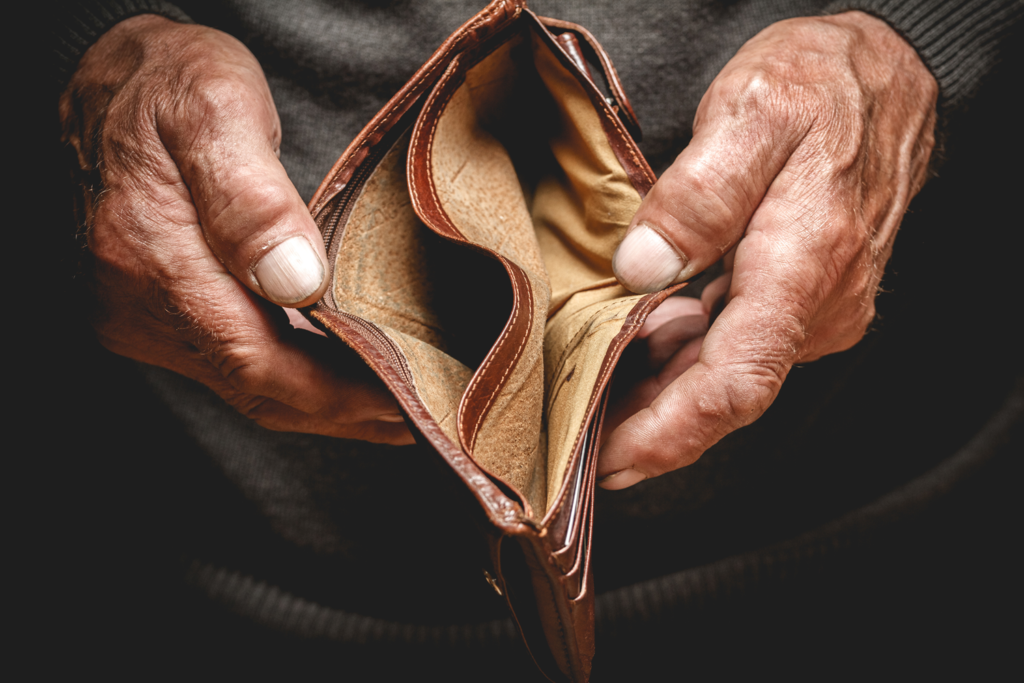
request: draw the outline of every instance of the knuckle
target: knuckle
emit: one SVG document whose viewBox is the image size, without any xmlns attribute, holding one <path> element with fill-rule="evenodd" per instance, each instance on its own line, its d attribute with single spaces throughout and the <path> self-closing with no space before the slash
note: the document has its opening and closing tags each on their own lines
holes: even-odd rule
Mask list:
<svg viewBox="0 0 1024 683">
<path fill-rule="evenodd" d="M 778 60 L 750 66 L 730 76 L 724 85 L 724 101 L 728 114 L 732 119 L 742 121 L 751 133 L 762 137 L 776 137 L 781 134 L 790 134 L 803 127 L 808 102 L 817 96 L 817 87 L 803 83 L 794 74 L 796 67 L 788 62 Z"/>
<path fill-rule="evenodd" d="M 197 75 L 189 80 L 182 94 L 182 104 L 189 113 L 196 113 L 205 117 L 226 118 L 237 115 L 245 115 L 251 99 L 246 83 L 228 73 L 206 73 Z"/>
<path fill-rule="evenodd" d="M 105 265 L 112 266 L 132 264 L 137 262 L 140 254 L 140 249 L 145 243 L 141 202 L 133 202 L 122 193 L 106 192 L 95 205 L 86 236 L 86 243 L 91 256 Z"/>
<path fill-rule="evenodd" d="M 264 354 L 259 343 L 254 343 L 245 325 L 238 322 L 213 324 L 194 310 L 188 296 L 173 296 L 163 295 L 156 298 L 154 305 L 154 314 L 162 316 L 174 330 L 176 336 L 187 341 L 223 377 L 238 402 L 265 396 L 268 385 L 268 374 Z"/>
<path fill-rule="evenodd" d="M 246 183 L 235 199 L 236 202 L 242 202 L 247 206 L 258 207 L 258 213 L 264 222 L 271 223 L 275 222 L 292 211 L 295 207 L 293 191 L 279 184 L 266 182 L 260 183 Z"/>
<path fill-rule="evenodd" d="M 215 364 L 228 382 L 234 389 L 242 393 L 252 395 L 262 395 L 265 383 L 259 367 L 245 358 L 241 358 L 236 354 L 225 354 Z"/>
<path fill-rule="evenodd" d="M 635 439 L 632 445 L 633 452 L 633 461 L 638 464 L 642 463 L 644 471 L 649 474 L 659 474 L 673 470 L 685 464 L 679 461 L 681 450 L 678 444 L 672 444 L 668 439 L 650 438 L 651 434 L 647 433 L 641 436 L 648 437 Z"/>
<path fill-rule="evenodd" d="M 746 425 L 753 421 L 767 410 L 782 386 L 783 376 L 779 369 L 766 365 L 756 364 L 747 368 L 727 389 L 726 393 L 730 415 L 741 425 Z"/>
<path fill-rule="evenodd" d="M 723 235 L 728 235 L 732 227 L 743 228 L 750 211 L 752 202 L 750 198 L 739 194 L 743 190 L 725 176 L 716 162 L 701 159 L 670 191 L 677 200 L 670 203 L 668 209 L 681 223 L 709 240 L 720 241 Z M 726 251 L 732 242 L 719 245 L 721 251 Z"/>
<path fill-rule="evenodd" d="M 670 449 L 665 447 L 649 450 L 636 460 L 643 464 L 642 470 L 649 475 L 660 475 L 693 464 L 703 452 L 703 443 L 698 447 L 690 445 L 681 449 L 677 448 Z"/>
<path fill-rule="evenodd" d="M 222 398 L 240 414 L 265 428 L 276 431 L 280 431 L 280 421 L 273 412 L 265 409 L 271 399 L 265 397 L 235 390 L 221 391 Z"/>
<path fill-rule="evenodd" d="M 216 198 L 207 205 L 203 227 L 209 239 L 213 239 L 215 249 L 220 248 L 223 241 L 223 246 L 230 248 L 243 248 L 248 241 L 259 239 L 265 230 L 280 224 L 296 212 L 296 202 L 292 192 L 277 183 L 253 181 L 229 183 L 230 190 L 225 191 L 223 186 Z"/>
<path fill-rule="evenodd" d="M 785 376 L 785 372 L 781 364 L 758 362 L 745 364 L 730 370 L 729 375 L 721 384 L 721 391 L 702 399 L 700 406 L 701 415 L 722 434 L 751 423 L 764 413 L 774 400 L 782 386 Z"/>
<path fill-rule="evenodd" d="M 749 118 L 755 118 L 765 113 L 772 112 L 778 99 L 778 84 L 766 66 L 757 65 L 734 72 L 717 85 L 717 96 L 734 114 Z"/>
<path fill-rule="evenodd" d="M 780 114 L 785 114 L 785 107 L 781 106 L 785 101 L 782 83 L 766 68 L 761 67 L 752 70 L 741 80 L 735 86 L 735 101 L 741 112 L 747 114 L 747 118 L 760 119 L 770 117 L 777 120 Z M 784 125 L 784 121 L 779 121 L 779 125 Z"/>
<path fill-rule="evenodd" d="M 105 266 L 110 266 L 122 263 L 132 255 L 131 249 L 126 248 L 116 227 L 122 220 L 120 209 L 109 202 L 104 202 L 98 206 L 89 226 L 86 238 L 86 244 L 91 258 L 98 264 Z"/>
</svg>

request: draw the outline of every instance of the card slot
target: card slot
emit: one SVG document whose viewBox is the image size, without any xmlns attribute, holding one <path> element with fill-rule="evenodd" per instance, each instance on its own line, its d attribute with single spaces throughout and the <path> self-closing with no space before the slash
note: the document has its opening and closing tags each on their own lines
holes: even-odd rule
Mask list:
<svg viewBox="0 0 1024 683">
<path fill-rule="evenodd" d="M 589 403 L 597 371 L 615 327 L 557 347 L 550 342 L 548 318 L 574 314 L 577 298 L 626 298 L 627 293 L 612 284 L 611 256 L 641 199 L 611 147 L 596 107 L 573 69 L 568 68 L 537 26 L 531 26 L 496 37 L 493 49 L 474 63 L 454 59 L 429 96 L 413 127 L 401 135 L 367 178 L 348 215 L 337 251 L 333 297 L 340 310 L 373 323 L 401 349 L 425 406 L 446 433 L 482 467 L 526 497 L 529 515 L 543 519 L 564 484 L 572 448 Z M 589 357 L 568 402 L 562 399 L 561 369 L 581 344 Z M 407 168 L 409 151 L 427 161 Z M 595 326 L 594 320 L 581 320 L 579 330 Z"/>
<path fill-rule="evenodd" d="M 497 37 L 479 59 L 454 60 L 428 99 L 411 137 L 412 153 L 426 159 L 425 170 L 412 169 L 410 192 L 415 210 L 435 232 L 478 245 L 507 261 L 514 301 L 505 329 L 467 387 L 459 412 L 459 433 L 462 446 L 482 467 L 525 495 L 532 516 L 543 519 L 563 486 L 571 448 L 591 400 L 586 385 L 592 387 L 605 350 L 597 348 L 615 336 L 617 329 L 598 334 L 586 370 L 572 392 L 574 408 L 553 416 L 546 410 L 563 402 L 552 399 L 553 365 L 571 354 L 545 343 L 546 320 L 581 293 L 598 292 L 597 296 L 626 297 L 626 291 L 612 286 L 611 257 L 641 199 L 609 142 L 601 118 L 575 69 L 568 68 L 540 28 L 532 25 Z M 557 435 L 551 439 L 552 421 Z"/>
<path fill-rule="evenodd" d="M 380 160 L 351 204 L 345 226 L 334 235 L 337 244 L 333 276 L 333 300 L 339 311 L 372 323 L 402 351 L 423 404 L 445 431 L 456 441 L 455 420 L 458 404 L 476 368 L 481 365 L 509 317 L 513 297 L 508 274 L 501 263 L 477 248 L 440 237 L 427 227 L 414 212 L 408 192 L 406 161 L 411 131 L 404 132 Z"/>
</svg>

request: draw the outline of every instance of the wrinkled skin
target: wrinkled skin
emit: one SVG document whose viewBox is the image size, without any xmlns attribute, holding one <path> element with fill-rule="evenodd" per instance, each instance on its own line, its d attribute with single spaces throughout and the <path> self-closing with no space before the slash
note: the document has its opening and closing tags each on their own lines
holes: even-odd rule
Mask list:
<svg viewBox="0 0 1024 683">
<path fill-rule="evenodd" d="M 874 297 L 902 215 L 924 181 L 931 148 L 937 85 L 912 48 L 881 21 L 857 12 L 828 17 L 795 19 L 772 25 L 745 45 L 716 78 L 698 108 L 693 140 L 646 198 L 633 223 L 649 225 L 687 259 L 680 280 L 699 272 L 726 255 L 726 274 L 706 288 L 701 302 L 674 297 L 654 313 L 640 336 L 650 352 L 650 375 L 638 378 L 611 411 L 599 463 L 603 487 L 621 488 L 691 463 L 724 435 L 757 419 L 773 401 L 791 367 L 855 345 L 874 317 Z M 66 139 L 76 148 L 84 179 L 95 327 L 102 343 L 116 353 L 173 370 L 208 385 L 236 409 L 268 428 L 394 443 L 411 443 L 394 401 L 354 356 L 339 357 L 339 346 L 291 325 L 279 305 L 304 306 L 320 298 L 327 282 L 301 301 L 269 301 L 254 274 L 261 257 L 290 236 L 303 236 L 326 262 L 319 234 L 276 156 L 281 137 L 278 119 L 262 70 L 244 45 L 217 31 L 145 15 L 120 22 L 87 52 L 60 103 Z M 729 302 L 709 330 L 708 311 L 720 295 Z"/>
<path fill-rule="evenodd" d="M 279 161 L 280 124 L 263 72 L 251 53 L 236 39 L 208 28 L 180 24 L 149 14 L 119 22 L 87 52 L 59 104 L 65 139 L 74 146 L 84 178 L 90 284 L 95 304 L 92 321 L 102 345 L 120 355 L 169 369 L 205 384 L 240 412 L 267 428 L 399 444 L 412 442 L 393 399 L 353 353 L 348 355 L 323 337 L 289 325 L 289 317 L 261 288 L 255 270 L 263 255 L 289 238 L 305 238 L 323 264 L 327 259 L 318 230 Z M 315 302 L 327 287 L 326 277 L 317 289 L 299 301 L 276 301 L 297 307 Z"/>
<path fill-rule="evenodd" d="M 683 267 L 676 281 L 698 273 L 725 256 L 726 274 L 708 285 L 700 303 L 668 300 L 675 311 L 649 320 L 641 335 L 650 348 L 650 375 L 639 379 L 611 411 L 597 471 L 603 487 L 615 490 L 693 463 L 723 436 L 759 418 L 775 399 L 792 366 L 850 348 L 862 338 L 875 315 L 874 299 L 903 214 L 924 182 L 933 145 L 937 84 L 914 50 L 883 22 L 863 13 L 853 12 L 830 17 L 787 20 L 770 26 L 744 45 L 713 82 L 697 109 L 693 139 L 644 200 L 630 230 L 644 223 L 676 249 Z M 725 295 L 727 304 L 708 330 L 708 313 L 716 299 Z"/>
</svg>

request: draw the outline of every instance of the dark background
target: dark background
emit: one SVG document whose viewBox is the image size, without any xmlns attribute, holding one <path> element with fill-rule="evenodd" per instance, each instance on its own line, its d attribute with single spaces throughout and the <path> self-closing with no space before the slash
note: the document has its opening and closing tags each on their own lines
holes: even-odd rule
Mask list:
<svg viewBox="0 0 1024 683">
<path fill-rule="evenodd" d="M 14 600 L 28 606 L 20 630 L 41 650 L 32 655 L 41 670 L 102 671 L 119 678 L 232 676 L 385 680 L 416 672 L 443 671 L 449 680 L 482 680 L 472 667 L 483 666 L 499 680 L 531 680 L 532 670 L 516 647 L 454 651 L 439 647 L 373 648 L 288 638 L 220 613 L 206 613 L 180 585 L 183 559 L 173 551 L 182 528 L 176 486 L 190 470 L 168 466 L 187 446 L 162 419 L 131 365 L 102 351 L 82 318 L 83 304 L 71 277 L 77 257 L 65 220 L 70 213 L 67 159 L 53 142 L 53 114 L 46 143 L 35 157 L 42 162 L 40 215 L 28 237 L 24 267 L 47 272 L 43 289 L 10 334 L 14 413 L 10 451 L 16 579 Z M 823 523 L 929 471 L 969 441 L 1002 404 L 1021 374 L 1021 152 L 1018 91 L 1020 45 L 969 108 L 949 114 L 945 163 L 919 196 L 904 222 L 886 278 L 876 328 L 856 349 L 795 372 L 769 417 L 721 448 L 740 454 L 758 432 L 800 427 L 790 445 L 801 454 L 786 467 L 815 467 L 814 447 L 850 465 L 829 475 L 834 486 L 809 491 L 797 474 L 787 489 L 766 491 L 745 483 L 729 495 L 748 503 L 702 510 L 696 521 L 682 507 L 641 522 L 649 511 L 630 499 L 604 500 L 599 508 L 595 552 L 599 593 L 705 564 L 750 547 L 773 547 L 790 539 L 804 505 L 815 504 Z M 679 606 L 626 623 L 601 622 L 595 680 L 713 679 L 770 673 L 803 678 L 989 678 L 1020 667 L 1013 657 L 1021 573 L 1019 463 L 1024 444 L 1019 421 L 967 477 L 846 544 L 825 545 L 818 560 L 786 564 L 770 579 L 727 592 L 711 586 L 675 598 Z M 846 390 L 821 406 L 819 388 L 842 375 Z M 820 408 L 823 418 L 806 424 L 795 417 Z M 696 470 L 675 484 L 694 487 L 702 474 Z M 891 453 L 912 453 L 891 467 Z"/>
</svg>

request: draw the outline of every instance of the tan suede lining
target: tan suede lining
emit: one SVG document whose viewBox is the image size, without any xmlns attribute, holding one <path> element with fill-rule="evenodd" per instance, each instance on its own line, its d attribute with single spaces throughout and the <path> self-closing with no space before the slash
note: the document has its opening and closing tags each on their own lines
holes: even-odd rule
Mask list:
<svg viewBox="0 0 1024 683">
<path fill-rule="evenodd" d="M 345 311 L 373 322 L 381 327 L 395 330 L 445 350 L 445 339 L 432 303 L 433 295 L 432 279 L 427 267 L 425 236 L 427 229 L 416 215 L 410 202 L 405 167 L 409 138 L 408 132 L 400 138 L 367 180 L 360 195 L 354 203 L 337 256 L 333 282 L 335 299 Z"/>
<path fill-rule="evenodd" d="M 431 345 L 411 336 L 390 329 L 382 328 L 403 351 L 412 374 L 417 392 L 444 433 L 455 442 L 458 443 L 457 424 L 457 409 L 465 388 L 469 383 L 473 373 L 471 369 Z"/>
<path fill-rule="evenodd" d="M 406 132 L 383 158 L 366 182 L 354 204 L 337 254 L 334 281 L 335 299 L 343 311 L 373 322 L 401 348 L 412 373 L 417 392 L 446 435 L 457 442 L 457 406 L 472 376 L 472 370 L 445 353 L 446 337 L 434 308 L 432 278 L 428 268 L 426 240 L 428 231 L 413 211 L 409 196 L 405 167 L 409 138 Z"/>
<path fill-rule="evenodd" d="M 508 97 L 522 91 L 524 85 L 521 70 L 510 55 L 516 43 L 508 42 L 467 72 L 464 83 L 454 93 L 438 120 L 432 147 L 432 175 L 439 200 L 455 227 L 470 240 L 493 250 L 523 268 L 533 290 L 533 311 L 519 311 L 535 320 L 518 362 L 510 370 L 503 389 L 494 401 L 479 428 L 470 454 L 478 464 L 508 483 L 525 495 L 536 515 L 546 509 L 546 451 L 540 447 L 543 421 L 544 390 L 543 337 L 550 295 L 544 263 L 517 170 L 505 146 L 491 133 L 519 132 L 521 122 L 505 118 L 513 110 L 505 106 Z"/>
<path fill-rule="evenodd" d="M 602 281 L 613 277 L 610 260 L 642 201 L 609 145 L 597 113 L 576 77 L 567 71 L 540 38 L 534 34 L 532 46 L 536 68 L 548 91 L 562 95 L 557 99 L 559 122 L 549 145 L 564 175 L 553 175 L 538 184 L 533 204 L 532 215 L 551 283 L 551 313 L 555 312 L 575 293 L 595 286 Z"/>
<path fill-rule="evenodd" d="M 628 314 L 642 296 L 631 294 L 613 281 L 605 287 L 583 291 L 574 295 L 548 324 L 545 339 L 545 374 L 547 378 L 546 407 L 548 438 L 548 501 L 553 501 L 560 487 L 578 434 L 583 424 L 592 390 L 598 378 L 605 354 L 613 338 L 619 333 Z"/>
<path fill-rule="evenodd" d="M 615 282 L 610 265 L 613 252 L 641 201 L 607 141 L 599 116 L 584 89 L 539 36 L 531 32 L 516 36 L 469 70 L 439 116 L 431 147 L 432 176 L 438 199 L 454 225 L 469 240 L 498 253 L 524 270 L 533 292 L 533 308 L 518 313 L 533 316 L 533 328 L 477 430 L 471 455 L 480 466 L 510 484 L 525 497 L 536 520 L 544 516 L 559 490 L 608 346 L 637 300 Z M 409 136 L 403 136 L 374 171 L 354 205 L 337 258 L 335 297 L 341 308 L 377 324 L 404 352 L 420 398 L 448 436 L 458 441 L 455 417 L 473 370 L 445 353 L 447 334 L 434 310 L 423 235 L 425 229 L 410 206 L 404 165 Z"/>
</svg>

